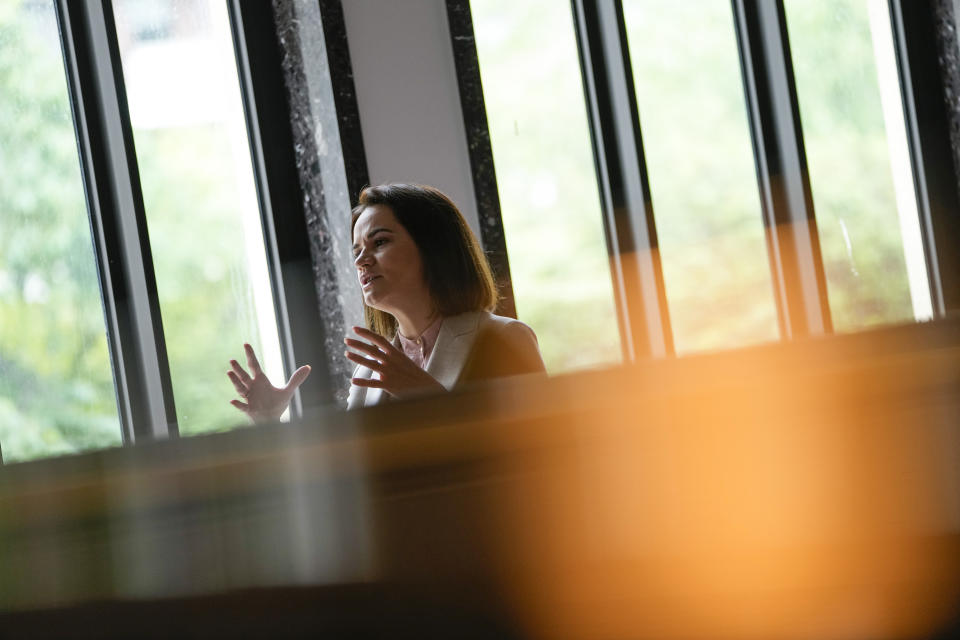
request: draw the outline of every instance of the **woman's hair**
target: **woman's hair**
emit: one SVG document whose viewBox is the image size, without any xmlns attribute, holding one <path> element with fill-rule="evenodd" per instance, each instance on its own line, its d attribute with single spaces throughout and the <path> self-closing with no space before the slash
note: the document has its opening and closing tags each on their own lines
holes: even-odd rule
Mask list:
<svg viewBox="0 0 960 640">
<path fill-rule="evenodd" d="M 497 289 L 486 257 L 460 211 L 448 197 L 433 187 L 414 184 L 387 184 L 365 187 L 360 194 L 357 206 L 352 210 L 351 234 L 359 216 L 370 206 L 381 205 L 389 207 L 398 221 L 411 236 L 420 253 L 426 283 L 437 311 L 444 317 L 471 311 L 493 311 L 498 301 Z M 363 304 L 367 327 L 385 337 L 392 339 L 396 332 L 397 324 L 394 316 Z"/>
</svg>

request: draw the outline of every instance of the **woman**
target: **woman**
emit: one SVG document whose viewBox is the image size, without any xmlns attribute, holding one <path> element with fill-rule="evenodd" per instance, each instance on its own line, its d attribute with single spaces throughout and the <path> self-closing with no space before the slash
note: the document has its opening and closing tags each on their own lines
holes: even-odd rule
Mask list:
<svg viewBox="0 0 960 640">
<path fill-rule="evenodd" d="M 534 332 L 524 323 L 492 314 L 498 298 L 490 267 L 472 231 L 453 202 L 435 188 L 420 185 L 391 184 L 365 188 L 352 215 L 353 255 L 362 292 L 367 328 L 352 327 L 356 337 L 345 337 L 346 357 L 358 365 L 352 378 L 347 408 L 375 405 L 391 397 L 400 398 L 449 389 L 474 381 L 517 374 L 545 372 Z M 227 375 L 244 401 L 232 399 L 231 403 L 256 421 L 275 421 L 285 410 L 296 388 L 309 375 L 309 366 L 299 368 L 284 387 L 274 387 L 264 375 L 249 344 L 245 347 L 250 374 L 233 359 Z"/>
</svg>

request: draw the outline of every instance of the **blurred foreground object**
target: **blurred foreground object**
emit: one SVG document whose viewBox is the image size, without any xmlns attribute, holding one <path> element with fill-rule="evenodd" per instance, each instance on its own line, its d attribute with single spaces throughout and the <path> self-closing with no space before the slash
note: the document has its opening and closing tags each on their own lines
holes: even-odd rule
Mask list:
<svg viewBox="0 0 960 640">
<path fill-rule="evenodd" d="M 517 379 L 451 394 L 346 413 L 331 411 L 296 425 L 280 425 L 8 467 L 0 471 L 0 619 L 3 637 L 167 637 L 183 633 L 214 637 L 312 637 L 319 633 L 368 637 L 679 638 L 954 638 L 960 599 L 960 322 L 950 321 L 800 343 L 679 359 L 544 380 Z"/>
</svg>

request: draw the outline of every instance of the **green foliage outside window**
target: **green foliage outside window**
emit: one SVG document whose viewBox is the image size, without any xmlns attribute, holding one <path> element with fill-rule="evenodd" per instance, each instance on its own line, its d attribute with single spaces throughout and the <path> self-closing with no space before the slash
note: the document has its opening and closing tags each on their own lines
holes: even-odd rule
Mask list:
<svg viewBox="0 0 960 640">
<path fill-rule="evenodd" d="M 0 441 L 6 461 L 120 444 L 120 433 L 96 269 L 61 56 L 51 15 L 38 16 L 37 3 L 0 2 Z M 576 149 L 550 132 L 585 125 L 583 113 L 569 112 L 551 98 L 563 81 L 579 90 L 579 68 L 558 68 L 557 60 L 573 60 L 550 33 L 557 27 L 537 13 L 537 3 L 474 2 L 475 21 L 485 21 L 496 37 L 486 54 L 478 39 L 512 269 L 526 280 L 517 284 L 518 312 L 538 331 L 549 368 L 558 371 L 619 361 L 619 348 L 591 157 L 585 130 Z M 880 118 L 870 35 L 860 0 L 792 1 L 787 4 L 805 136 L 835 323 L 842 329 L 912 319 L 883 123 Z M 227 133 L 213 125 L 138 132 L 136 143 L 146 202 L 160 294 L 178 412 L 187 432 L 227 429 L 243 419 L 226 401 L 234 394 L 224 374 L 228 358 L 240 356 L 240 344 L 256 337 L 242 235 L 234 218 L 238 194 L 229 187 L 234 171 L 216 160 L 227 145 Z M 695 348 L 748 343 L 770 325 L 769 302 L 756 301 L 757 278 L 719 275 L 714 263 L 692 261 L 679 277 L 690 296 L 705 287 L 738 309 L 745 321 L 721 325 L 706 314 L 685 318 Z M 698 164 L 675 153 L 674 169 L 657 174 L 657 193 L 682 193 L 684 202 L 708 202 L 714 214 L 680 238 L 685 242 L 720 242 L 720 231 L 761 224 L 739 199 L 717 201 L 692 171 Z M 486 77 L 514 73 L 519 55 L 535 55 L 531 63 L 544 72 L 538 84 L 495 84 Z M 652 40 L 631 42 L 637 65 L 651 46 L 668 81 L 671 48 Z M 701 34 L 696 42 L 674 42 L 676 46 L 698 46 L 698 65 L 727 63 L 725 57 L 708 55 L 718 45 Z M 727 102 L 711 100 L 709 87 L 690 87 L 703 95 L 702 110 L 724 109 Z M 816 38 L 824 25 L 840 24 L 842 37 Z M 676 120 L 695 121 L 699 113 L 674 113 Z M 715 37 L 727 39 L 729 22 L 721 22 Z M 511 140 L 510 151 L 498 150 L 498 140 Z M 702 145 L 727 144 L 705 136 Z M 842 220 L 850 245 L 839 232 Z M 707 68 L 704 77 L 721 76 Z"/>
<path fill-rule="evenodd" d="M 660 236 L 668 303 L 678 351 L 687 353 L 777 340 L 778 334 L 730 3 L 726 0 L 623 0 L 658 232 Z M 561 99 L 565 82 L 579 73 L 576 59 L 564 54 L 573 38 L 567 2 L 518 3 L 507 0 L 475 0 L 471 3 L 519 315 L 537 330 L 549 369 L 558 372 L 616 360 L 617 346 L 607 264 L 598 257 L 605 249 L 595 221 L 599 213 L 596 191 L 585 182 L 595 180 L 591 157 L 576 142 L 587 126 L 575 101 Z M 865 0 L 788 0 L 786 4 L 808 159 L 832 315 L 838 331 L 913 320 L 872 41 Z M 552 187 L 549 207 L 536 200 L 544 181 Z"/>
<path fill-rule="evenodd" d="M 912 321 L 913 315 L 884 124 L 866 0 L 789 0 L 785 2 L 804 136 L 834 327 L 841 332 L 887 323 Z"/>
<path fill-rule="evenodd" d="M 96 266 L 61 55 L 52 16 L 16 4 L 0 3 L 0 442 L 6 462 L 117 445 L 121 439 Z M 223 150 L 229 148 L 227 133 L 214 125 L 139 132 L 135 141 L 145 200 L 178 417 L 182 434 L 228 429 L 247 420 L 227 403 L 235 394 L 225 375 L 228 359 L 240 356 L 246 340 L 261 350 L 253 318 L 242 232 L 236 219 L 238 190 L 233 188 L 233 167 L 222 164 Z"/>
<path fill-rule="evenodd" d="M 227 402 L 237 395 L 225 375 L 232 357 L 243 361 L 242 345 L 249 341 L 261 355 L 263 351 L 256 328 L 243 233 L 237 218 L 241 208 L 236 189 L 231 189 L 234 179 L 233 166 L 223 164 L 223 152 L 230 144 L 227 132 L 215 126 L 208 125 L 137 132 L 136 142 L 155 268 L 178 420 L 182 434 L 226 430 L 248 420 Z"/>
<path fill-rule="evenodd" d="M 0 3 L 0 442 L 6 462 L 120 444 L 120 432 L 97 275 L 61 56 L 51 7 L 48 16 L 22 10 L 17 3 Z"/>
</svg>

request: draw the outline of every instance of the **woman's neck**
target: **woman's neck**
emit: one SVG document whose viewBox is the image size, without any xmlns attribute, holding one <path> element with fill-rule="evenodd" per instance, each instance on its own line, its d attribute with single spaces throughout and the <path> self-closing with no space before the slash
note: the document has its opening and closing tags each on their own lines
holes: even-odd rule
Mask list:
<svg viewBox="0 0 960 640">
<path fill-rule="evenodd" d="M 397 313 L 393 315 L 397 321 L 399 333 L 404 337 L 413 339 L 419 336 L 435 322 L 439 318 L 439 313 L 433 309 L 429 309 L 426 313 L 412 314 Z"/>
</svg>

